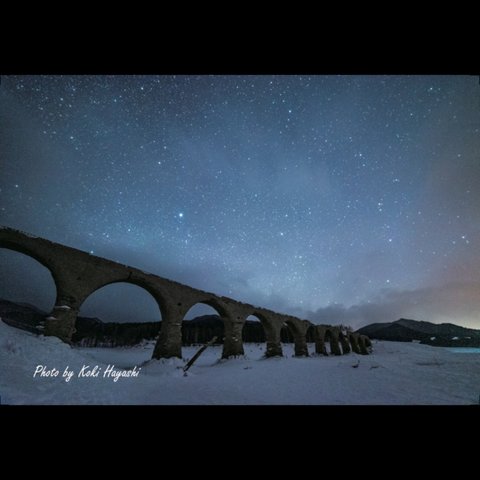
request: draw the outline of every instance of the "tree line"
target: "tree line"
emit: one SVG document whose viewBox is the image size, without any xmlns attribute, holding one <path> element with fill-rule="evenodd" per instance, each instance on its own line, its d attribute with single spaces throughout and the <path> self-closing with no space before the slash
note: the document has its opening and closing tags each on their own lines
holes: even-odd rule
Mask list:
<svg viewBox="0 0 480 480">
<path fill-rule="evenodd" d="M 143 341 L 157 340 L 161 327 L 161 322 L 131 323 L 104 323 L 99 320 L 79 317 L 76 324 L 76 330 L 71 341 L 76 345 L 86 347 L 117 347 L 137 345 Z M 216 344 L 223 344 L 224 326 L 220 317 L 213 315 L 209 315 L 182 322 L 182 344 L 186 346 L 191 345 L 203 344 L 211 340 L 214 336 L 218 337 Z M 266 341 L 265 332 L 260 322 L 247 320 L 244 326 L 242 334 L 243 343 L 262 343 Z M 285 343 L 293 343 L 293 336 L 286 326 L 281 329 L 281 341 Z M 314 342 L 313 333 L 310 329 L 307 333 L 307 342 Z"/>
</svg>

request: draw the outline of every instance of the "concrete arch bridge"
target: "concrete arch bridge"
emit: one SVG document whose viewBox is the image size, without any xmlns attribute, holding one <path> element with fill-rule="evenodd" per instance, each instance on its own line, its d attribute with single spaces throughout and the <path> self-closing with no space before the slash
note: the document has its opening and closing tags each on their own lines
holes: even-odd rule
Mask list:
<svg viewBox="0 0 480 480">
<path fill-rule="evenodd" d="M 354 333 L 345 333 L 337 326 L 314 324 L 307 320 L 279 313 L 204 291 L 128 266 L 10 228 L 0 226 L 0 247 L 16 251 L 35 259 L 50 271 L 56 287 L 56 302 L 45 324 L 45 335 L 53 335 L 69 343 L 75 330 L 76 318 L 82 304 L 92 293 L 107 285 L 122 282 L 137 285 L 150 293 L 158 305 L 162 320 L 160 333 L 153 354 L 153 358 L 182 357 L 181 325 L 185 315 L 192 306 L 201 303 L 211 306 L 219 313 L 224 325 L 224 338 L 222 358 L 243 355 L 242 330 L 248 316 L 253 315 L 259 319 L 265 332 L 267 357 L 282 356 L 282 347 L 280 337 L 281 328 L 286 325 L 292 333 L 296 357 L 309 355 L 306 338 L 309 331 L 313 331 L 316 354 L 327 354 L 326 341 L 330 343 L 330 352 L 336 356 L 352 352 L 368 354 L 371 343 L 368 337 Z"/>
</svg>

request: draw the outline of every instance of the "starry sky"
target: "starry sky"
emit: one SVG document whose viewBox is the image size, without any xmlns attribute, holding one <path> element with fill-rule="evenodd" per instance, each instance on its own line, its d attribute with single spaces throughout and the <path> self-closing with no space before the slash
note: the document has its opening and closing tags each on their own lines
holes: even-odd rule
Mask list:
<svg viewBox="0 0 480 480">
<path fill-rule="evenodd" d="M 480 83 L 476 76 L 143 76 L 2 76 L 0 86 L 0 223 L 206 290 L 322 323 L 345 323 L 356 327 L 377 321 L 393 321 L 402 317 L 480 327 Z M 1 249 L 0 297 L 51 308 L 55 297 L 53 283 L 44 268 L 20 254 Z M 113 318 L 151 320 L 156 308 L 149 295 L 134 285 L 107 286 L 87 300 L 81 313 Z"/>
</svg>

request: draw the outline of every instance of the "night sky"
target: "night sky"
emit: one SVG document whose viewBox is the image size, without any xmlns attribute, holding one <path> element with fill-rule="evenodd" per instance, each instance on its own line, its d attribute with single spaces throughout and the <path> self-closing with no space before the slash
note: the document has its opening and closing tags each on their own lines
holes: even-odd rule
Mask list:
<svg viewBox="0 0 480 480">
<path fill-rule="evenodd" d="M 19 229 L 215 293 L 323 323 L 344 323 L 356 326 L 404 317 L 435 322 L 451 322 L 480 329 L 480 86 L 478 76 L 292 76 L 2 76 L 0 86 L 0 224 Z M 32 303 L 48 310 L 54 303 L 54 284 L 45 268 L 20 254 L 1 249 L 0 297 Z M 137 286 L 115 285 L 96 292 L 80 312 L 111 320 L 155 320 L 156 305 L 149 295 Z"/>
</svg>

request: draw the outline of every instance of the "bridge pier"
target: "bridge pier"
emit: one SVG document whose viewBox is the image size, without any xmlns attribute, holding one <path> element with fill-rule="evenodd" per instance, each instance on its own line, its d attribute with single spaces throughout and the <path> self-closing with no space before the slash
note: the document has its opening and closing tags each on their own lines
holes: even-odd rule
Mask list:
<svg viewBox="0 0 480 480">
<path fill-rule="evenodd" d="M 359 344 L 358 342 L 359 334 L 355 333 L 350 333 L 349 337 L 352 349 L 354 353 L 361 354 Z"/>
<path fill-rule="evenodd" d="M 306 333 L 311 324 L 309 321 L 293 318 L 289 318 L 286 322 L 292 333 L 294 341 L 294 349 L 296 357 L 309 356 L 307 343 L 306 338 Z"/>
<path fill-rule="evenodd" d="M 245 319 L 232 320 L 225 317 L 221 317 L 224 323 L 225 333 L 224 341 L 223 345 L 222 358 L 226 358 L 244 355 L 244 350 L 243 346 L 242 333 L 243 327 L 245 323 Z"/>
<path fill-rule="evenodd" d="M 44 332 L 45 336 L 56 336 L 66 343 L 71 344 L 72 337 L 75 332 L 75 325 L 78 311 L 70 308 L 58 309 L 60 308 L 54 308 L 51 314 L 46 319 Z"/>
<path fill-rule="evenodd" d="M 283 355 L 282 345 L 281 344 L 280 339 L 272 341 L 267 339 L 266 346 L 266 351 L 265 356 L 268 357 L 273 357 L 277 356 L 282 357 Z"/>
<path fill-rule="evenodd" d="M 351 352 L 351 348 L 347 336 L 346 336 L 341 332 L 340 331 L 339 337 L 340 343 L 342 348 L 343 354 L 347 354 Z"/>
<path fill-rule="evenodd" d="M 358 343 L 360 354 L 364 355 L 368 355 L 368 352 L 366 344 L 366 339 L 367 337 L 363 335 L 359 335 L 358 339 Z"/>
<path fill-rule="evenodd" d="M 279 321 L 265 320 L 264 323 L 264 328 L 266 336 L 266 349 L 265 356 L 268 357 L 283 356 L 281 341 L 281 330 L 283 322 Z"/>
<path fill-rule="evenodd" d="M 176 358 L 182 358 L 182 340 L 181 329 L 183 316 L 175 316 L 170 317 L 165 315 L 166 318 L 162 318 L 162 324 L 158 340 L 157 340 L 152 357 L 154 359 L 178 357 Z"/>
<path fill-rule="evenodd" d="M 293 335 L 294 339 L 294 347 L 295 355 L 296 357 L 309 356 L 308 348 L 306 340 L 306 334 L 295 334 Z"/>
<path fill-rule="evenodd" d="M 328 356 L 328 355 L 325 344 L 326 327 L 322 325 L 315 325 L 314 328 L 315 350 L 316 354 Z"/>
<path fill-rule="evenodd" d="M 342 352 L 340 348 L 339 341 L 339 336 L 340 332 L 339 328 L 329 328 L 330 334 L 330 339 L 329 337 L 330 347 L 331 353 L 338 356 L 338 355 L 342 355 Z"/>
</svg>

